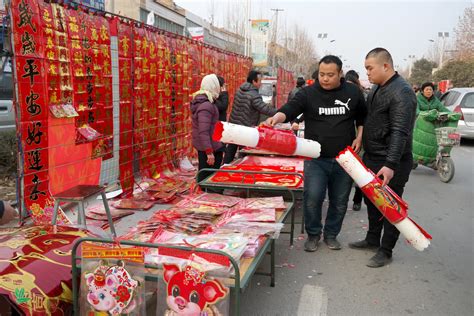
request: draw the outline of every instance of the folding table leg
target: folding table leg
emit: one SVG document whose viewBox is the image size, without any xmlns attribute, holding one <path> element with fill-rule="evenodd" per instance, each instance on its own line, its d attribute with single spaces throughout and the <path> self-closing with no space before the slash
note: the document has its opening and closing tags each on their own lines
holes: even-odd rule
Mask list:
<svg viewBox="0 0 474 316">
<path fill-rule="evenodd" d="M 52 225 L 56 225 L 58 212 L 59 206 L 59 202 L 56 198 L 55 200 L 54 204 L 54 208 L 52 220 Z"/>
<path fill-rule="evenodd" d="M 116 237 L 116 233 L 113 222 L 112 218 L 106 197 L 105 191 L 104 193 L 102 190 L 101 195 L 102 199 L 106 212 L 110 230 L 111 230 L 113 236 Z"/>
<path fill-rule="evenodd" d="M 80 222 L 79 226 L 80 225 L 82 225 L 86 230 L 87 228 L 87 227 L 85 215 L 84 203 L 85 202 L 81 201 L 79 202 L 78 203 L 79 212 L 78 217 L 78 222 Z"/>
<path fill-rule="evenodd" d="M 290 246 L 293 246 L 294 240 L 294 236 L 295 220 L 295 216 L 296 208 L 294 204 L 291 211 L 291 219 L 290 240 Z"/>
<path fill-rule="evenodd" d="M 275 239 L 273 239 L 271 243 L 271 255 L 270 253 L 271 259 L 271 287 L 275 287 Z"/>
</svg>

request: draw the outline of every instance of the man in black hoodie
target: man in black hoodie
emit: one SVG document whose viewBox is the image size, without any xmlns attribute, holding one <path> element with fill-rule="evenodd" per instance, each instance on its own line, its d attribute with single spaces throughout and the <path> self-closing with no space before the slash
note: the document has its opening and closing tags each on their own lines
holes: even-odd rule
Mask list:
<svg viewBox="0 0 474 316">
<path fill-rule="evenodd" d="M 342 248 L 336 238 L 340 231 L 347 208 L 348 200 L 352 184 L 352 180 L 339 165 L 335 159 L 339 152 L 348 146 L 352 146 L 357 153 L 361 147 L 363 126 L 366 113 L 366 108 L 364 98 L 357 86 L 344 82 L 342 68 L 342 62 L 337 56 L 329 55 L 322 58 L 319 64 L 319 78 L 314 84 L 303 88 L 285 105 L 271 118 L 267 119 L 267 124 L 274 125 L 278 123 L 292 121 L 303 112 L 305 119 L 305 138 L 317 141 L 321 144 L 321 154 L 319 158 L 305 161 L 304 166 L 304 193 L 303 202 L 305 221 L 305 227 L 308 237 L 304 246 L 305 250 L 312 252 L 317 250 L 321 234 L 323 231 L 324 240 L 330 249 L 337 250 Z M 321 221 L 322 213 L 322 204 L 328 191 L 329 203 L 324 229 Z M 357 136 L 355 127 L 357 125 Z"/>
</svg>

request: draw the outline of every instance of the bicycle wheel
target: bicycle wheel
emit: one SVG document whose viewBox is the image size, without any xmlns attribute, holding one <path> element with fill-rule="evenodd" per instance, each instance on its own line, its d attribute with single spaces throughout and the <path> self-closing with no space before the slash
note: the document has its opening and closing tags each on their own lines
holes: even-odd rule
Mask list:
<svg viewBox="0 0 474 316">
<path fill-rule="evenodd" d="M 442 182 L 447 183 L 451 181 L 454 176 L 455 172 L 455 168 L 453 160 L 449 157 L 442 157 L 439 163 L 438 168 L 438 174 Z"/>
</svg>

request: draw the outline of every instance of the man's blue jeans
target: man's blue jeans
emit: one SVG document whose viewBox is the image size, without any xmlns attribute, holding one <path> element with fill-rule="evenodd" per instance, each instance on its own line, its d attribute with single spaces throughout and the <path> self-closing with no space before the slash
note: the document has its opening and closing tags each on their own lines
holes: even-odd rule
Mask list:
<svg viewBox="0 0 474 316">
<path fill-rule="evenodd" d="M 334 239 L 339 234 L 346 211 L 349 197 L 352 185 L 352 179 L 333 158 L 320 158 L 304 161 L 304 198 L 303 203 L 306 233 L 310 236 L 320 236 L 323 229 L 322 220 L 322 207 L 327 191 L 329 199 L 329 204 L 324 229 L 324 239 Z"/>
</svg>

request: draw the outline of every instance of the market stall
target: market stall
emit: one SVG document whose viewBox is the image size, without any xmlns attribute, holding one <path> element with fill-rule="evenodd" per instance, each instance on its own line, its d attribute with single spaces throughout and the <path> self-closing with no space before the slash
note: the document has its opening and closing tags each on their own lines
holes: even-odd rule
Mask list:
<svg viewBox="0 0 474 316">
<path fill-rule="evenodd" d="M 215 72 L 225 78 L 231 96 L 246 77 L 251 65 L 251 59 L 145 25 L 127 18 L 60 1 L 12 0 L 9 9 L 15 89 L 15 106 L 19 147 L 19 190 L 22 227 L 1 236 L 4 244 L 10 250 L 2 253 L 2 261 L 24 262 L 29 257 L 32 265 L 43 266 L 48 262 L 64 269 L 57 275 L 49 275 L 47 284 L 28 271 L 28 278 L 12 280 L 9 268 L 1 270 L 0 290 L 18 310 L 28 315 L 40 313 L 51 315 L 65 315 L 73 300 L 70 275 L 72 242 L 79 237 L 93 236 L 114 242 L 163 245 L 165 240 L 170 248 L 184 249 L 183 240 L 197 252 L 213 252 L 212 247 L 223 246 L 208 238 L 232 242 L 239 248 L 224 253 L 238 263 L 231 278 L 238 281 L 221 282 L 241 289 L 245 287 L 268 251 L 271 255 L 272 270 L 270 274 L 274 285 L 274 240 L 293 208 L 293 200 L 284 201 L 284 207 L 267 207 L 258 217 L 262 222 L 250 221 L 256 213 L 251 203 L 237 209 L 214 213 L 205 201 L 189 202 L 198 196 L 191 189 L 195 170 L 186 157 L 192 158 L 189 102 L 204 75 Z M 104 250 L 109 257 L 101 258 L 116 265 L 106 266 L 97 262 L 91 278 L 84 279 L 79 283 L 105 290 L 107 280 L 116 278 L 118 283 L 114 311 L 124 312 L 135 303 L 135 292 L 145 271 L 136 266 L 121 266 L 114 254 Z M 33 237 L 31 229 L 40 229 L 39 233 L 53 248 L 39 252 L 34 243 L 24 249 L 14 235 Z M 147 253 L 145 263 L 164 266 L 156 254 Z M 60 236 L 63 229 L 73 231 L 74 240 Z M 99 301 L 91 295 L 89 305 L 81 301 L 80 306 L 89 308 Z M 70 201 L 79 201 L 81 206 L 77 217 Z M 252 230 L 246 234 L 235 232 L 243 226 Z M 216 293 L 226 294 L 223 288 L 216 287 Z M 108 229 L 117 234 L 117 239 L 112 239 Z M 85 187 L 95 189 L 86 194 L 82 191 Z M 51 226 L 53 213 L 58 226 Z M 253 200 L 260 209 L 263 200 Z M 26 271 L 22 263 L 17 268 Z M 204 304 L 209 305 L 217 296 Z M 32 285 L 31 278 L 39 282 Z M 79 225 L 81 229 L 68 227 Z M 165 278 L 169 284 L 173 278 Z"/>
<path fill-rule="evenodd" d="M 230 287 L 233 292 L 225 295 L 233 295 L 233 303 L 230 307 L 232 315 L 240 315 L 239 311 L 241 302 L 240 295 L 248 285 L 254 274 L 268 275 L 271 279 L 270 285 L 275 286 L 275 235 L 270 235 L 260 237 L 260 245 L 252 256 L 236 257 L 234 253 L 226 248 L 213 247 L 205 248 L 188 243 L 183 245 L 166 242 L 162 243 L 154 243 L 124 240 L 119 241 L 93 238 L 83 238 L 77 241 L 74 246 L 72 259 L 73 265 L 73 284 L 74 310 L 77 315 L 80 309 L 88 308 L 79 302 L 79 287 L 76 280 L 84 278 L 85 271 L 81 271 L 81 263 L 83 259 L 78 254 L 79 249 L 87 242 L 104 243 L 122 247 L 129 246 L 147 248 L 149 258 L 144 260 L 143 266 L 145 270 L 144 279 L 151 282 L 155 288 L 159 281 L 165 277 L 167 262 L 177 262 L 170 258 L 185 260 L 190 257 L 195 256 L 209 261 L 207 267 L 219 264 L 230 268 L 230 272 L 224 273 L 219 269 L 205 273 L 207 279 L 217 278 L 223 287 Z M 293 209 L 293 202 L 284 202 L 285 208 L 275 212 L 274 219 L 276 224 L 282 224 Z M 270 255 L 270 272 L 266 273 L 255 272 L 267 253 Z M 218 311 L 224 315 L 230 312 L 224 309 Z M 153 260 L 160 256 L 164 256 L 164 260 Z M 196 237 L 188 237 L 195 241 Z M 167 306 L 172 309 L 172 303 Z M 207 269 L 201 265 L 203 270 Z"/>
</svg>

